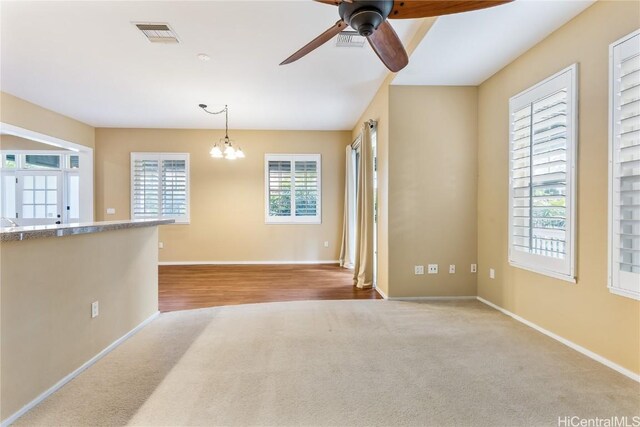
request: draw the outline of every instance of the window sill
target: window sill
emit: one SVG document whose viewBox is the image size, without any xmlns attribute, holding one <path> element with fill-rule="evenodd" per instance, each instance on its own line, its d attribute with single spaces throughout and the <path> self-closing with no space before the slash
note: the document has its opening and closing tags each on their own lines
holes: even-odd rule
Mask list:
<svg viewBox="0 0 640 427">
<path fill-rule="evenodd" d="M 640 300 L 640 293 L 638 293 L 610 286 L 608 286 L 610 293 L 620 296 L 630 298 L 636 300 Z"/>
<path fill-rule="evenodd" d="M 307 222 L 296 222 L 286 221 L 288 222 L 280 221 L 265 221 L 265 225 L 321 225 L 322 223 L 321 221 Z"/>
<path fill-rule="evenodd" d="M 510 266 L 525 270 L 542 275 L 565 281 L 574 284 L 578 283 L 576 277 L 566 275 L 551 271 L 539 269 L 527 266 L 514 262 L 510 260 L 509 263 Z"/>
</svg>

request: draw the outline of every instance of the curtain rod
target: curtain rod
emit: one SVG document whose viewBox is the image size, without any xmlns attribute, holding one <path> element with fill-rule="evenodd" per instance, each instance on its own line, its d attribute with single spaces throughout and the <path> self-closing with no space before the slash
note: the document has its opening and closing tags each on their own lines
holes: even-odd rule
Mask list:
<svg viewBox="0 0 640 427">
<path fill-rule="evenodd" d="M 362 136 L 361 132 L 352 143 L 350 146 L 355 149 L 360 144 Z M 364 122 L 364 123 L 369 125 L 372 130 L 373 128 L 373 127 L 377 126 L 377 121 L 372 119 L 370 119 Z"/>
</svg>

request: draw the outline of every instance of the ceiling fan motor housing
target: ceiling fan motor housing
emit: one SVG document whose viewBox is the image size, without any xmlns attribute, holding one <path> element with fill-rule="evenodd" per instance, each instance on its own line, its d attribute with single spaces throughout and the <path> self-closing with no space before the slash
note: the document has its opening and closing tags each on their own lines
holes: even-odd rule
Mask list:
<svg viewBox="0 0 640 427">
<path fill-rule="evenodd" d="M 364 1 L 342 2 L 339 6 L 339 13 L 342 19 L 346 22 L 363 37 L 369 37 L 384 21 L 390 13 L 393 7 L 393 1 L 377 0 L 372 1 Z"/>
</svg>

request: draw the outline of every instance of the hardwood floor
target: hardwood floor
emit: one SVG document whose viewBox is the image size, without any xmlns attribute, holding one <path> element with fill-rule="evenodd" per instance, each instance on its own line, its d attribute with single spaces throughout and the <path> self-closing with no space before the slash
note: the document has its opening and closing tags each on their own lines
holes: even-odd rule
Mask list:
<svg viewBox="0 0 640 427">
<path fill-rule="evenodd" d="M 360 290 L 352 285 L 352 271 L 333 265 L 191 265 L 189 266 L 159 266 L 159 307 L 162 312 L 226 305 L 268 302 L 307 300 L 376 299 L 382 299 L 374 289 Z"/>
</svg>

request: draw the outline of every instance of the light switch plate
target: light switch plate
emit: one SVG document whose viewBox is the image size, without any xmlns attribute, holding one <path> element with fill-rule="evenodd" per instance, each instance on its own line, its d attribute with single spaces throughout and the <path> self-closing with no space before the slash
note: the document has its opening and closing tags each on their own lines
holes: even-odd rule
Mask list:
<svg viewBox="0 0 640 427">
<path fill-rule="evenodd" d="M 477 264 L 471 264 L 471 273 L 476 273 L 477 271 Z"/>
<path fill-rule="evenodd" d="M 99 314 L 99 303 L 100 302 L 96 301 L 91 304 L 91 317 L 94 318 L 98 316 Z"/>
<path fill-rule="evenodd" d="M 107 208 L 106 210 L 106 214 L 110 215 L 114 215 L 116 212 L 115 208 Z"/>
<path fill-rule="evenodd" d="M 414 265 L 414 274 L 417 275 L 424 275 L 424 266 L 420 265 L 416 265 L 415 267 Z"/>
<path fill-rule="evenodd" d="M 456 266 L 454 265 L 450 265 L 449 268 L 449 273 L 451 274 L 455 274 L 456 270 Z"/>
<path fill-rule="evenodd" d="M 438 272 L 438 264 L 429 264 L 428 267 L 428 274 L 437 274 Z"/>
<path fill-rule="evenodd" d="M 489 276 L 491 279 L 495 279 L 495 270 L 492 268 L 490 268 L 489 271 Z"/>
</svg>

